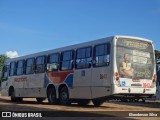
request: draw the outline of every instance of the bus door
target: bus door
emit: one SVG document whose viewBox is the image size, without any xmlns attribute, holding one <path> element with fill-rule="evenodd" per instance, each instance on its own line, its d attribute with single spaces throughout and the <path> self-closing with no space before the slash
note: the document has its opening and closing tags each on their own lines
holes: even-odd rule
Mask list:
<svg viewBox="0 0 160 120">
<path fill-rule="evenodd" d="M 91 66 L 92 56 L 91 58 L 92 54 L 92 47 L 87 47 L 83 48 L 77 49 L 76 54 L 76 60 L 74 75 L 74 83 L 73 83 L 74 85 L 73 96 L 77 98 L 90 99 L 91 99 L 91 87 L 90 89 L 91 83 L 91 79 L 92 73 Z"/>
<path fill-rule="evenodd" d="M 110 58 L 110 43 L 103 43 L 105 44 L 100 44 L 95 46 L 94 49 L 93 56 L 93 60 L 92 77 L 91 87 L 92 93 L 92 98 L 96 98 L 109 95 L 111 94 L 111 73 L 112 69 L 111 71 Z"/>
</svg>

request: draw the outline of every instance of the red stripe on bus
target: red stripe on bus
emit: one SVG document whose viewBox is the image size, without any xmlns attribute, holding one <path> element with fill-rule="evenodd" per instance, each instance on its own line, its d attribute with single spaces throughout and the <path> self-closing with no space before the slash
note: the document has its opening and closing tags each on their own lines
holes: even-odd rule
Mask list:
<svg viewBox="0 0 160 120">
<path fill-rule="evenodd" d="M 67 71 L 55 72 L 51 72 L 47 73 L 47 74 L 49 78 L 49 81 L 50 79 L 53 83 L 58 84 L 59 84 L 65 81 L 66 77 L 70 74 L 73 73 L 72 69 L 71 71 Z"/>
</svg>

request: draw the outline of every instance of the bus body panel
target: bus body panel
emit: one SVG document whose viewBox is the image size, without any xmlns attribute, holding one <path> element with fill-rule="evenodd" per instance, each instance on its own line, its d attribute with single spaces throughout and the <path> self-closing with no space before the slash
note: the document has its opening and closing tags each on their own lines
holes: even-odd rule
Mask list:
<svg viewBox="0 0 160 120">
<path fill-rule="evenodd" d="M 152 79 L 153 77 L 150 79 L 144 79 L 128 78 L 122 78 L 118 76 L 119 78 L 118 82 L 116 79 L 116 77 L 113 77 L 113 83 L 114 83 L 112 87 L 112 94 L 115 95 L 119 94 L 123 95 L 124 93 L 124 96 L 127 92 L 127 96 L 129 93 L 130 95 L 139 94 L 143 96 L 144 95 L 154 95 L 156 90 L 156 88 L 155 81 L 153 84 Z M 134 37 L 121 36 L 117 36 L 115 37 L 114 38 L 114 52 L 115 50 L 114 57 L 114 64 L 113 69 L 114 67 L 114 72 L 118 72 L 117 57 L 118 53 L 117 52 L 117 46 L 116 44 L 118 39 L 120 38 L 131 39 L 135 39 L 137 40 L 151 43 L 152 46 L 152 42 L 148 40 L 140 38 Z M 155 69 L 154 64 L 156 63 L 152 62 L 154 63 L 153 66 L 154 70 L 153 68 L 153 76 L 155 75 Z M 154 46 L 151 47 L 153 47 L 152 52 L 152 54 L 154 54 L 154 50 L 153 52 Z M 155 60 L 154 56 L 153 58 L 152 57 L 153 61 Z"/>
<path fill-rule="evenodd" d="M 71 98 L 86 99 L 91 99 L 91 87 L 90 89 L 91 83 L 91 79 L 90 79 L 92 75 L 92 73 L 90 69 L 78 69 L 76 70 L 75 68 L 74 73 L 73 88 L 71 90 L 71 96 L 70 96 Z"/>
<path fill-rule="evenodd" d="M 107 96 L 111 94 L 111 79 L 112 81 L 111 76 L 112 70 L 110 66 L 112 65 L 110 65 L 106 67 L 102 67 L 92 68 L 92 82 L 91 86 L 92 94 L 92 98 L 95 98 Z"/>
</svg>

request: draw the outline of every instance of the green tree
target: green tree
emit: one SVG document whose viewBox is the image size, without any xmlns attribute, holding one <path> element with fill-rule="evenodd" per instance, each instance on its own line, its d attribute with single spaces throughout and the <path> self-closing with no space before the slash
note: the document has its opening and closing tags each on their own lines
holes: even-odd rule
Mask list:
<svg viewBox="0 0 160 120">
<path fill-rule="evenodd" d="M 0 84 L 1 86 L 2 76 L 2 71 L 4 63 L 4 61 L 8 58 L 4 55 L 0 55 Z"/>
<path fill-rule="evenodd" d="M 155 50 L 155 56 L 156 58 L 160 57 L 160 51 L 159 50 Z"/>
</svg>

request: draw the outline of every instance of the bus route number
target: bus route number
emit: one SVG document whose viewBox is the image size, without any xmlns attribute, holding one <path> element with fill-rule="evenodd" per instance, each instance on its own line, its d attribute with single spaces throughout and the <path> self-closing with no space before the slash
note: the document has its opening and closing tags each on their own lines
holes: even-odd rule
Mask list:
<svg viewBox="0 0 160 120">
<path fill-rule="evenodd" d="M 101 80 L 106 79 L 107 79 L 107 74 L 100 74 L 100 78 Z"/>
<path fill-rule="evenodd" d="M 143 83 L 143 87 L 145 88 L 149 88 L 150 87 L 150 83 Z"/>
</svg>

